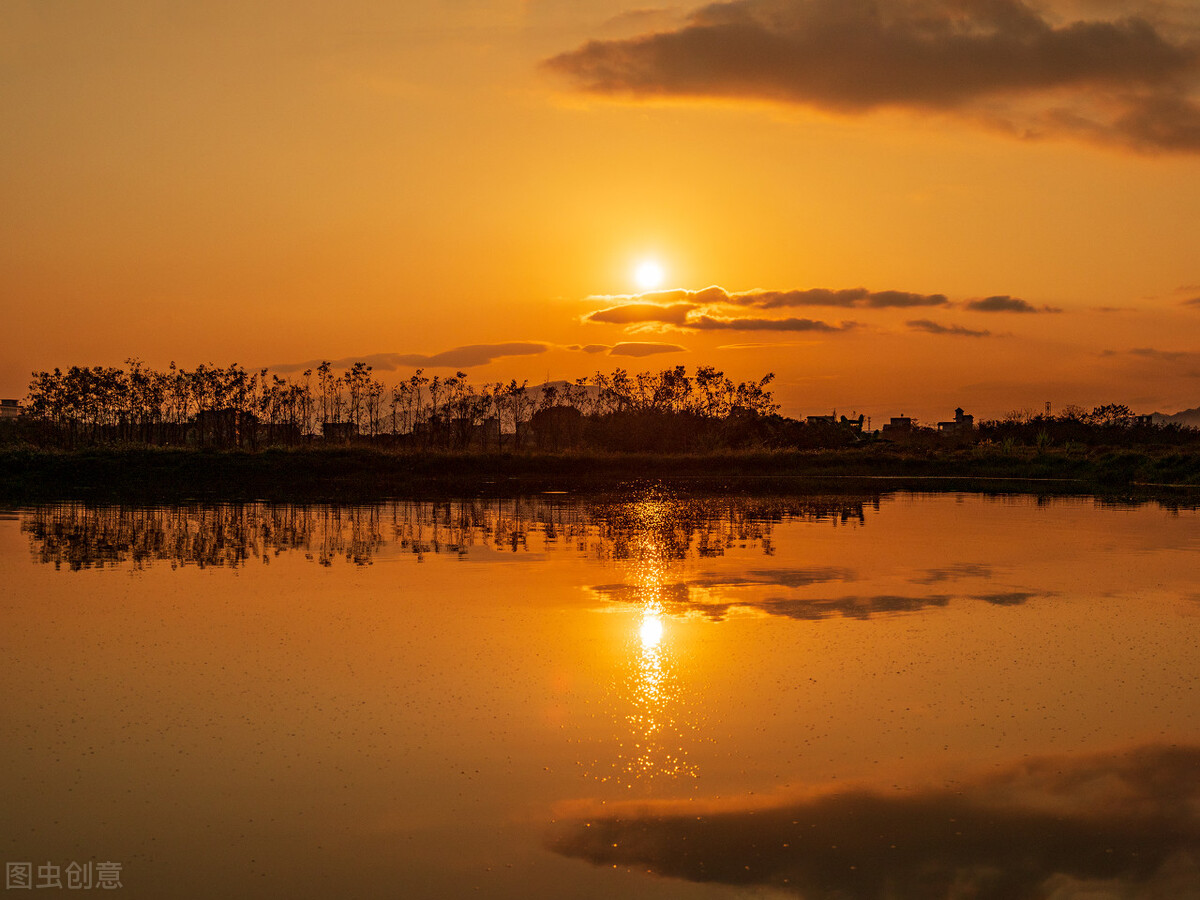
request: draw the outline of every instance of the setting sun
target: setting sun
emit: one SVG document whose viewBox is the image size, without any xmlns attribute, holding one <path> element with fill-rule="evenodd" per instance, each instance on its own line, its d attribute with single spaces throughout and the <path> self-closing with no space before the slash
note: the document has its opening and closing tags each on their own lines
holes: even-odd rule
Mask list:
<svg viewBox="0 0 1200 900">
<path fill-rule="evenodd" d="M 634 275 L 637 286 L 643 290 L 651 290 L 659 287 L 663 282 L 665 275 L 664 269 L 660 263 L 652 259 L 640 261 L 635 270 Z"/>
</svg>

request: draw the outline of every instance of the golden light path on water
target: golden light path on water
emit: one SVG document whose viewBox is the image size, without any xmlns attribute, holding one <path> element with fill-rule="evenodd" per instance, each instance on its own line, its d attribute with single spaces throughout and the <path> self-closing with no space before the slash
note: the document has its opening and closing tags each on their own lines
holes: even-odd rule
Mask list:
<svg viewBox="0 0 1200 900">
<path fill-rule="evenodd" d="M 664 609 L 664 591 L 671 560 L 664 529 L 675 527 L 670 501 L 652 497 L 639 503 L 633 509 L 635 536 L 630 576 L 639 604 L 636 636 L 629 643 L 633 657 L 628 697 L 632 710 L 626 718 L 632 729 L 630 750 L 622 754 L 621 770 L 626 787 L 649 786 L 661 780 L 696 776 L 696 766 L 688 760 L 683 738 L 685 708 L 677 671 L 678 659 L 673 647 Z"/>
</svg>

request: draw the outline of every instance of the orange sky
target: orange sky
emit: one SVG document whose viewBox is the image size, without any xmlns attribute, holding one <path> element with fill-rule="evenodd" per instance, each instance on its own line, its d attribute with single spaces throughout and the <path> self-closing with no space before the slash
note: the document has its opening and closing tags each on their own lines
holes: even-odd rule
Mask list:
<svg viewBox="0 0 1200 900">
<path fill-rule="evenodd" d="M 1032 8 L 1009 0 L 890 0 L 871 13 L 857 0 L 755 0 L 696 9 L 582 0 L 195 2 L 12 0 L 0 7 L 0 277 L 5 319 L 0 396 L 23 396 L 32 369 L 117 363 L 134 354 L 153 366 L 238 362 L 251 367 L 377 356 L 382 378 L 405 377 L 420 355 L 467 368 L 474 380 L 572 378 L 601 369 L 715 364 L 737 380 L 776 371 L 776 395 L 790 414 L 837 411 L 942 419 L 958 404 L 985 418 L 1016 408 L 1124 402 L 1143 412 L 1200 406 L 1200 89 L 1200 14 L 1168 4 L 1065 0 Z M 648 298 L 677 306 L 665 322 L 585 320 L 636 299 L 635 266 L 650 257 L 666 270 L 662 287 L 697 292 L 718 284 L 725 293 Z M 631 341 L 683 348 L 641 357 L 613 355 L 610 349 Z M 463 346 L 525 344 L 459 353 Z M 923 305 L 895 306 L 896 291 Z"/>
</svg>

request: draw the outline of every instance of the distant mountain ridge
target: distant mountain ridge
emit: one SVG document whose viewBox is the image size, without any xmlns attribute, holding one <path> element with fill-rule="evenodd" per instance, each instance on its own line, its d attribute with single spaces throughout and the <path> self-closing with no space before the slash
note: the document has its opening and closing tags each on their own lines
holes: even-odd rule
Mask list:
<svg viewBox="0 0 1200 900">
<path fill-rule="evenodd" d="M 1152 419 L 1155 424 L 1177 424 L 1187 427 L 1200 428 L 1200 407 L 1184 410 L 1174 414 L 1164 414 L 1156 412 L 1152 414 Z"/>
</svg>

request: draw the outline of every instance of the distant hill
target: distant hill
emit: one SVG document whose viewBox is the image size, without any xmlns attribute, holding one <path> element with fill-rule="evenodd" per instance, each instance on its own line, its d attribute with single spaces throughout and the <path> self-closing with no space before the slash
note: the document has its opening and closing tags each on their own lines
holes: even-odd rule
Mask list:
<svg viewBox="0 0 1200 900">
<path fill-rule="evenodd" d="M 1155 424 L 1177 424 L 1187 427 L 1200 428 L 1200 407 L 1189 409 L 1173 414 L 1153 413 L 1153 420 Z"/>
</svg>

